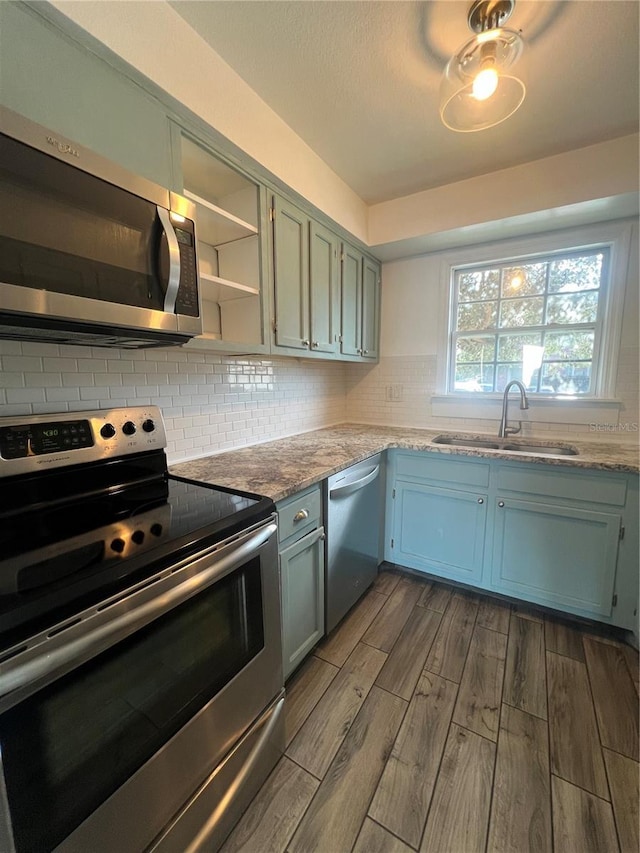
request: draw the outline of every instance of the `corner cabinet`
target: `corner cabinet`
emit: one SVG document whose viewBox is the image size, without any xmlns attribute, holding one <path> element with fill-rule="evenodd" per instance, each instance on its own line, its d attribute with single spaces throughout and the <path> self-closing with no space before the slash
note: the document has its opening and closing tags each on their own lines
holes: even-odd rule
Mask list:
<svg viewBox="0 0 640 853">
<path fill-rule="evenodd" d="M 632 629 L 637 620 L 638 582 L 638 477 L 630 474 L 574 468 L 541 463 L 519 463 L 501 459 L 485 459 L 426 452 L 391 451 L 390 493 L 388 497 L 385 560 L 413 569 L 558 610 Z"/>
<path fill-rule="evenodd" d="M 324 635 L 325 613 L 324 581 L 325 577 L 325 535 L 322 523 L 322 507 L 320 486 L 316 485 L 277 504 L 279 532 L 279 556 L 281 589 L 283 668 L 285 678 L 289 676 Z"/>
<path fill-rule="evenodd" d="M 262 237 L 265 229 L 266 211 L 265 191 L 258 183 L 228 165 L 198 140 L 176 125 L 172 125 L 172 147 L 174 154 L 174 182 L 176 189 L 196 204 L 196 228 L 203 334 L 185 346 L 189 348 L 259 353 L 268 351 L 262 282 L 264 262 Z"/>
<path fill-rule="evenodd" d="M 380 296 L 380 265 L 349 244 L 343 242 L 341 252 L 341 353 L 346 356 L 353 356 L 363 360 L 378 360 Z"/>
</svg>

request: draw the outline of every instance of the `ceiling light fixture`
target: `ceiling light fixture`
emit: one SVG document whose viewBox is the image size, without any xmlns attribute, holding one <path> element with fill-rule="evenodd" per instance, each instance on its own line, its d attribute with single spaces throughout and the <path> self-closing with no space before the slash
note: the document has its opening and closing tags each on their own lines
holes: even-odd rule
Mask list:
<svg viewBox="0 0 640 853">
<path fill-rule="evenodd" d="M 472 132 L 495 126 L 513 114 L 523 102 L 526 90 L 523 82 L 508 71 L 521 55 L 523 42 L 518 33 L 503 26 L 513 11 L 515 0 L 475 0 L 468 12 L 468 26 L 477 35 L 464 44 L 448 62 L 442 80 L 440 96 L 440 117 L 447 128 L 460 132 Z"/>
</svg>

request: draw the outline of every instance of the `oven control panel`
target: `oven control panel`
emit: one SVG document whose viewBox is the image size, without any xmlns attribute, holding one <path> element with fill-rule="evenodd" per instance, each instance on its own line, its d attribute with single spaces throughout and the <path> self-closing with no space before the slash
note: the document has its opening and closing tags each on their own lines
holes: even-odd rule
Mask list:
<svg viewBox="0 0 640 853">
<path fill-rule="evenodd" d="M 0 418 L 0 477 L 33 472 L 50 468 L 98 461 L 166 447 L 166 437 L 163 419 L 159 408 L 152 406 L 20 417 Z"/>
</svg>

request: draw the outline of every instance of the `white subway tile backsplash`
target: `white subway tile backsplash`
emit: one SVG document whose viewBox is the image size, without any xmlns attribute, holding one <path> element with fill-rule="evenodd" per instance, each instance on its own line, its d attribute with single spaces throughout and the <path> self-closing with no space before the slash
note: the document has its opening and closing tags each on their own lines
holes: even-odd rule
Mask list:
<svg viewBox="0 0 640 853">
<path fill-rule="evenodd" d="M 493 432 L 497 422 L 470 418 L 438 418 L 431 414 L 431 398 L 436 389 L 437 356 L 383 357 L 377 366 L 280 358 L 236 357 L 173 348 L 132 351 L 0 340 L 0 416 L 149 404 L 160 406 L 167 426 L 169 460 L 174 461 L 263 441 L 348 420 L 372 423 L 450 430 Z M 620 421 L 638 422 L 638 349 L 626 348 L 620 354 L 616 393 L 623 403 Z M 549 431 L 555 424 L 524 423 L 524 434 Z M 387 386 L 401 386 L 401 400 L 387 400 Z M 588 432 L 588 424 L 567 426 L 567 435 Z M 629 434 L 611 433 L 611 438 L 629 438 Z"/>
</svg>

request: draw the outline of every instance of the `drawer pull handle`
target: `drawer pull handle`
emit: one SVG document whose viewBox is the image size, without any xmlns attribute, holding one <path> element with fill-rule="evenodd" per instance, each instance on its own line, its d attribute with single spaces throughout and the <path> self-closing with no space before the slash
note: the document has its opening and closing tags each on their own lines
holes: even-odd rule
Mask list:
<svg viewBox="0 0 640 853">
<path fill-rule="evenodd" d="M 499 500 L 498 505 L 502 509 L 505 505 L 504 501 L 500 501 Z"/>
<path fill-rule="evenodd" d="M 307 519 L 309 516 L 309 511 L 306 509 L 300 509 L 294 516 L 292 521 L 297 522 Z"/>
</svg>

